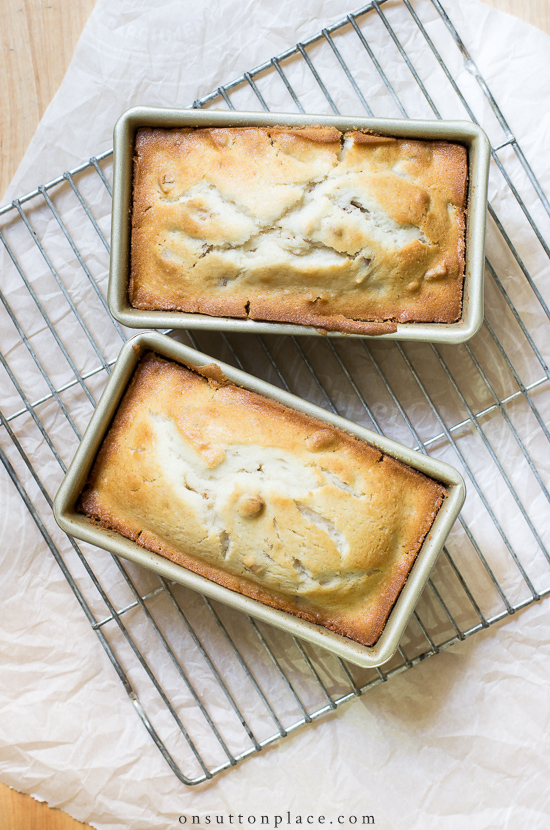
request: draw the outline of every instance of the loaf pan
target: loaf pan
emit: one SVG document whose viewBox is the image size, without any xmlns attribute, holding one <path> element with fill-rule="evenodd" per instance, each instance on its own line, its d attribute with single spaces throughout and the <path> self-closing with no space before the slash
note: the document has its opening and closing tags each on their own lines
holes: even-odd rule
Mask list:
<svg viewBox="0 0 550 830">
<path fill-rule="evenodd" d="M 479 126 L 468 121 L 422 121 L 331 116 L 167 109 L 137 107 L 129 110 L 118 120 L 114 132 L 114 180 L 110 272 L 108 300 L 111 313 L 123 325 L 134 328 L 184 329 L 206 329 L 255 333 L 343 336 L 453 343 L 464 342 L 476 333 L 483 321 L 483 285 L 487 186 L 490 153 L 490 143 Z M 321 125 L 334 127 L 342 131 L 361 129 L 388 136 L 457 141 L 467 147 L 469 176 L 466 231 L 464 292 L 462 318 L 455 323 L 397 323 L 397 331 L 380 335 L 347 334 L 291 324 L 217 317 L 196 313 L 142 310 L 131 307 L 128 297 L 130 259 L 131 210 L 134 142 L 136 130 L 141 127 L 211 127 L 276 126 L 299 126 Z"/>
<path fill-rule="evenodd" d="M 303 639 L 330 650 L 340 657 L 364 667 L 376 666 L 391 659 L 445 539 L 464 501 L 465 487 L 459 472 L 447 464 L 414 451 L 320 408 L 269 384 L 185 346 L 160 333 L 146 332 L 137 335 L 125 344 L 96 410 L 54 501 L 54 515 L 61 528 L 69 534 L 153 570 L 165 578 L 182 584 Z M 372 647 L 363 646 L 325 628 L 305 621 L 288 613 L 268 607 L 256 600 L 240 595 L 143 548 L 113 531 L 100 527 L 75 510 L 75 504 L 84 487 L 98 451 L 140 358 L 149 350 L 193 368 L 216 363 L 231 382 L 344 430 L 444 484 L 448 493 L 424 542 L 411 571 L 377 643 Z"/>
</svg>

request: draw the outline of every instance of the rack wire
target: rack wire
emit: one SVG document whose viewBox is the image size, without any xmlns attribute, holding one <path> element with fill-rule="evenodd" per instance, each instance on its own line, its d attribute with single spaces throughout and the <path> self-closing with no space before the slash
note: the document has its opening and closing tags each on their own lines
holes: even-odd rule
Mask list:
<svg viewBox="0 0 550 830">
<path fill-rule="evenodd" d="M 363 670 L 154 575 L 63 535 L 51 515 L 52 499 L 127 333 L 110 317 L 104 296 L 108 267 L 111 152 L 101 154 L 0 209 L 0 238 L 5 267 L 0 316 L 3 344 L 0 356 L 0 450 L 4 475 L 30 513 L 46 548 L 54 556 L 150 736 L 177 777 L 187 785 L 202 782 L 392 677 L 550 593 L 549 458 L 550 379 L 547 362 L 550 343 L 543 335 L 549 316 L 547 271 L 550 206 L 534 171 L 477 66 L 439 0 L 373 0 L 363 8 L 199 100 L 191 106 L 441 118 L 468 118 L 481 123 L 490 136 L 492 151 L 484 328 L 470 343 L 457 347 L 336 339 L 185 333 L 185 342 L 411 446 L 449 461 L 463 472 L 468 486 L 468 499 L 392 662 L 378 669 Z"/>
</svg>

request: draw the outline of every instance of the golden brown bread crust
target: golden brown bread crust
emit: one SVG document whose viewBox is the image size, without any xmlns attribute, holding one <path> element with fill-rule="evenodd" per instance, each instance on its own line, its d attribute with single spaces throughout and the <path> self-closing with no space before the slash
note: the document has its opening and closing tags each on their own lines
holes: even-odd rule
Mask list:
<svg viewBox="0 0 550 830">
<path fill-rule="evenodd" d="M 464 241 L 467 171 L 467 149 L 456 143 L 380 137 L 356 131 L 344 134 L 332 128 L 246 128 L 168 129 L 142 128 L 136 134 L 135 149 L 129 301 L 135 308 L 195 312 L 211 315 L 288 322 L 347 332 L 374 333 L 395 330 L 397 322 L 455 322 L 461 318 L 464 271 Z"/>
<path fill-rule="evenodd" d="M 447 491 L 438 483 L 344 432 L 244 389 L 211 378 L 217 374 L 206 368 L 205 376 L 150 352 L 141 360 L 104 441 L 77 509 L 101 525 L 115 530 L 148 549 L 237 592 L 326 627 L 366 645 L 375 644 Z"/>
</svg>

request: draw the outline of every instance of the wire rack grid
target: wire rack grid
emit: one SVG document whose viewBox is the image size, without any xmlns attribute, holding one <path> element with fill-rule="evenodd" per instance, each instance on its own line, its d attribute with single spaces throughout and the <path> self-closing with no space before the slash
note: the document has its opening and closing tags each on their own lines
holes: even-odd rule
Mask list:
<svg viewBox="0 0 550 830">
<path fill-rule="evenodd" d="M 360 10 L 197 101 L 192 106 L 413 117 L 452 117 L 478 120 L 491 137 L 492 157 L 486 273 L 486 317 L 482 331 L 469 344 L 453 347 L 339 339 L 184 333 L 184 341 L 358 422 L 455 465 L 467 479 L 468 499 L 393 660 L 380 669 L 362 670 L 156 576 L 63 535 L 51 515 L 52 499 L 127 333 L 110 317 L 104 296 L 108 267 L 111 152 L 90 160 L 0 209 L 0 239 L 6 266 L 0 313 L 3 344 L 0 359 L 2 476 L 28 510 L 44 542 L 61 569 L 151 737 L 176 776 L 185 784 L 199 783 L 416 664 L 550 593 L 548 502 L 550 389 L 544 328 L 550 315 L 544 271 L 549 251 L 550 207 L 536 176 L 483 77 L 439 0 L 374 0 Z"/>
</svg>

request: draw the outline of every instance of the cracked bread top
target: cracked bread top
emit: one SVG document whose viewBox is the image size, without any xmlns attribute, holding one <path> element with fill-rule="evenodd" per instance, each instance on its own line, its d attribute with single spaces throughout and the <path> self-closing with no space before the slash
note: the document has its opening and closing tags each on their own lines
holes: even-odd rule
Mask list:
<svg viewBox="0 0 550 830">
<path fill-rule="evenodd" d="M 172 129 L 142 128 L 136 134 L 135 147 L 129 300 L 134 308 L 199 312 L 208 315 L 288 322 L 350 332 L 369 333 L 396 330 L 396 322 L 455 322 L 461 317 L 464 269 L 464 240 L 467 163 L 466 147 L 454 143 L 381 137 L 356 131 L 344 134 L 333 128 L 243 128 Z"/>
<path fill-rule="evenodd" d="M 203 375 L 149 352 L 140 362 L 102 446 L 77 509 L 104 526 L 116 530 L 146 548 L 231 589 L 324 626 L 366 645 L 375 644 L 446 493 L 442 485 L 343 431 L 227 382 L 207 366 Z"/>
</svg>

